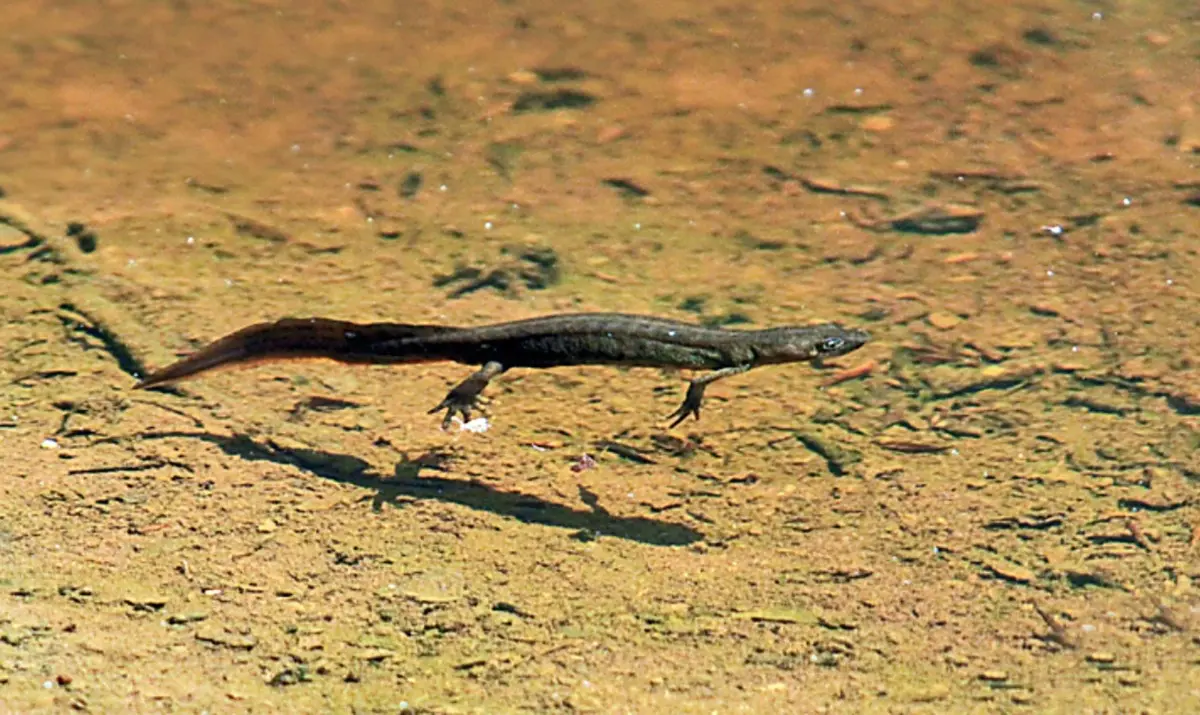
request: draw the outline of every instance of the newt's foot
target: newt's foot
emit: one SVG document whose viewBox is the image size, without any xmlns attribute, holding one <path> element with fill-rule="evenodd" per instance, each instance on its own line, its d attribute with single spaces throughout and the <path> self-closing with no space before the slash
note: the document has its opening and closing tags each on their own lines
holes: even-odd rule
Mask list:
<svg viewBox="0 0 1200 715">
<path fill-rule="evenodd" d="M 674 428 L 682 422 L 689 416 L 694 416 L 698 421 L 700 417 L 700 409 L 703 398 L 706 383 L 692 382 L 689 386 L 687 393 L 683 402 L 679 408 L 667 417 L 671 422 L 668 428 Z"/>
<path fill-rule="evenodd" d="M 454 421 L 454 415 L 462 415 L 462 422 L 470 422 L 470 411 L 475 405 L 475 397 L 464 398 L 456 395 L 452 389 L 445 399 L 427 413 L 431 415 L 437 411 L 446 410 L 446 415 L 442 420 L 442 429 L 450 428 L 450 422 Z"/>
<path fill-rule="evenodd" d="M 439 404 L 427 413 L 432 414 L 444 409 L 446 413 L 441 425 L 443 431 L 449 427 L 455 414 L 461 414 L 464 423 L 470 421 L 472 409 L 476 407 L 478 397 L 493 377 L 503 372 L 503 368 L 498 362 L 489 362 L 476 372 L 453 388 Z"/>
<path fill-rule="evenodd" d="M 473 385 L 472 380 L 467 379 L 448 392 L 442 402 L 438 403 L 437 407 L 430 410 L 428 414 L 436 413 L 441 410 L 446 410 L 446 415 L 442 420 L 442 429 L 448 429 L 455 415 L 462 415 L 462 422 L 470 422 L 470 411 L 478 407 L 479 393 L 484 389 L 484 385 Z"/>
</svg>

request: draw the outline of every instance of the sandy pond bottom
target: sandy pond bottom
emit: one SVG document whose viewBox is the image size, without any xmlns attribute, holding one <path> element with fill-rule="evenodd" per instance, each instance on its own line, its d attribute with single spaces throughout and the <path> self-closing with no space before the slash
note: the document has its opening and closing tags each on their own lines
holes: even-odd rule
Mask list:
<svg viewBox="0 0 1200 715">
<path fill-rule="evenodd" d="M 1192 3 L 1124 3 L 1106 14 L 1072 3 L 776 3 L 432 3 L 328 5 L 267 2 L 61 4 L 23 0 L 6 3 L 0 100 L 0 711 L 669 712 L 1200 712 L 1197 306 L 1197 17 Z M 290 315 L 471 324 L 575 309 L 654 313 L 738 328 L 832 319 L 871 330 L 871 345 L 820 370 L 797 365 L 758 370 L 713 386 L 701 421 L 664 429 L 684 389 L 678 375 L 594 367 L 509 373 L 488 389 L 488 432 L 441 431 L 428 410 L 467 370 L 453 364 L 385 369 L 296 362 L 218 374 L 168 392 L 132 392 L 135 375 L 250 322 Z"/>
</svg>

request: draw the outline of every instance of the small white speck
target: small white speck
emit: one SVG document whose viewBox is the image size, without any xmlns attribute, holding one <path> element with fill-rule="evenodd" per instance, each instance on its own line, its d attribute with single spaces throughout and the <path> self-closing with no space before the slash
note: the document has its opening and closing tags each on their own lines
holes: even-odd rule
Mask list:
<svg viewBox="0 0 1200 715">
<path fill-rule="evenodd" d="M 129 259 L 127 262 L 127 267 L 131 268 L 136 266 L 137 264 L 137 259 Z"/>
<path fill-rule="evenodd" d="M 1096 626 L 1092 624 L 1082 624 L 1080 628 L 1083 632 L 1090 633 L 1096 631 Z"/>
<path fill-rule="evenodd" d="M 301 150 L 301 145 L 297 144 L 293 144 L 290 148 L 291 152 L 296 153 L 300 152 Z"/>
<path fill-rule="evenodd" d="M 1102 20 L 1104 16 L 1102 12 L 1093 12 L 1091 16 L 1091 20 L 1097 21 Z"/>
<path fill-rule="evenodd" d="M 440 191 L 445 192 L 448 190 L 448 186 L 444 184 L 440 184 L 439 189 Z"/>
<path fill-rule="evenodd" d="M 857 96 L 862 96 L 864 93 L 864 89 L 860 87 L 861 88 L 855 88 L 854 93 Z"/>
<path fill-rule="evenodd" d="M 671 329 L 668 333 L 669 337 L 674 337 L 677 335 L 677 331 Z"/>
<path fill-rule="evenodd" d="M 642 226 L 643 225 L 639 222 L 638 222 L 634 224 L 634 229 L 637 230 L 641 230 Z"/>
<path fill-rule="evenodd" d="M 1047 277 L 1054 277 L 1055 273 L 1053 269 L 1048 269 L 1046 272 Z"/>
<path fill-rule="evenodd" d="M 1175 284 L 1174 283 L 1173 279 L 1172 279 L 1167 278 L 1165 282 L 1167 286 L 1172 286 Z"/>
<path fill-rule="evenodd" d="M 59 443 L 55 440 L 51 438 L 47 438 L 42 441 L 40 446 L 44 449 L 55 449 L 59 447 Z"/>
<path fill-rule="evenodd" d="M 806 98 L 812 98 L 815 94 L 815 90 L 811 88 L 805 88 L 801 94 Z"/>
<path fill-rule="evenodd" d="M 189 245 L 194 245 L 195 241 L 195 240 L 194 236 L 187 236 L 186 239 L 186 244 Z"/>
<path fill-rule="evenodd" d="M 1132 199 L 1128 197 L 1125 197 L 1122 201 L 1122 205 L 1126 207 L 1130 206 L 1132 203 Z"/>
<path fill-rule="evenodd" d="M 463 431 L 475 433 L 482 433 L 487 431 L 490 427 L 490 423 L 486 417 L 480 417 L 461 424 L 460 429 Z"/>
<path fill-rule="evenodd" d="M 226 287 L 231 287 L 234 285 L 234 281 L 232 279 L 226 278 L 228 279 L 224 279 L 224 284 L 225 282 Z"/>
<path fill-rule="evenodd" d="M 490 231 L 493 227 L 493 223 L 490 221 L 485 221 L 484 226 L 485 230 L 489 230 Z"/>
<path fill-rule="evenodd" d="M 1065 231 L 1064 227 L 1058 224 L 1054 224 L 1050 225 L 1042 226 L 1042 231 L 1052 236 L 1058 237 L 1063 235 Z"/>
<path fill-rule="evenodd" d="M 43 682 L 43 688 L 48 690 L 54 688 L 54 682 L 52 681 L 48 680 Z"/>
</svg>

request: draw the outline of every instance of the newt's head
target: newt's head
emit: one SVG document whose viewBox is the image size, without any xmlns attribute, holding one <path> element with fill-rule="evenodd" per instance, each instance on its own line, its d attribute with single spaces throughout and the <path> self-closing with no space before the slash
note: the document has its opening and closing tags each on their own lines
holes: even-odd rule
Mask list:
<svg viewBox="0 0 1200 715">
<path fill-rule="evenodd" d="M 831 358 L 846 354 L 863 346 L 870 338 L 869 332 L 859 329 L 846 329 L 836 324 L 830 324 L 826 326 L 821 326 L 826 334 L 819 338 L 814 344 L 811 359 Z"/>
<path fill-rule="evenodd" d="M 847 354 L 864 345 L 870 338 L 869 332 L 859 329 L 849 329 L 833 323 L 811 326 L 776 328 L 762 331 L 763 340 L 755 348 L 759 363 L 778 363 L 804 361 L 818 361 Z"/>
</svg>

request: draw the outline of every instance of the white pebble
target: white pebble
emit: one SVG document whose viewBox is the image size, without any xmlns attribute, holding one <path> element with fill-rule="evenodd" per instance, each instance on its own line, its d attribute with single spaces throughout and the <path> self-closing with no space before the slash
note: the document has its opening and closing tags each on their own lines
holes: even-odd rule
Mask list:
<svg viewBox="0 0 1200 715">
<path fill-rule="evenodd" d="M 482 433 L 487 431 L 491 425 L 486 417 L 480 417 L 461 424 L 461 430 L 464 431 L 476 433 Z"/>
</svg>

